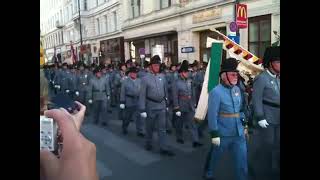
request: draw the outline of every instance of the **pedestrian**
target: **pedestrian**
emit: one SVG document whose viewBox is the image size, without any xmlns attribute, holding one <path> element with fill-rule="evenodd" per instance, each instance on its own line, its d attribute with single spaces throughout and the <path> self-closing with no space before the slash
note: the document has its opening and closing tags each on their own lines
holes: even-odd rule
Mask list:
<svg viewBox="0 0 320 180">
<path fill-rule="evenodd" d="M 166 113 L 168 94 L 166 85 L 165 78 L 160 72 L 160 68 L 161 60 L 159 56 L 155 54 L 150 61 L 150 65 L 151 73 L 147 73 L 141 80 L 142 82 L 140 94 L 139 99 L 139 108 L 141 113 L 141 117 L 146 119 L 146 144 L 145 148 L 149 151 L 153 149 L 152 148 L 153 130 L 156 124 L 158 125 L 158 133 L 160 148 L 160 154 L 170 156 L 176 155 L 171 151 L 167 145 L 166 122 Z"/>
<path fill-rule="evenodd" d="M 107 118 L 107 101 L 110 97 L 110 88 L 108 83 L 105 78 L 102 77 L 101 67 L 96 67 L 96 68 L 93 73 L 95 74 L 95 78 L 90 79 L 88 89 L 87 95 L 88 103 L 93 104 L 93 110 L 92 114 L 94 123 L 98 125 L 100 121 L 104 121 L 104 125 L 108 125 Z"/>
<path fill-rule="evenodd" d="M 123 81 L 121 85 L 120 102 L 120 109 L 124 109 L 124 116 L 122 126 L 122 131 L 124 135 L 128 134 L 128 133 L 127 129 L 130 123 L 130 121 L 134 119 L 136 123 L 136 128 L 137 136 L 142 137 L 144 137 L 143 121 L 139 114 L 138 103 L 140 93 L 141 85 L 141 81 L 137 76 L 138 71 L 136 67 L 130 67 L 127 72 L 127 76 Z"/>
<path fill-rule="evenodd" d="M 268 47 L 265 52 L 263 61 L 263 65 L 265 69 L 265 71 L 258 75 L 255 79 L 253 84 L 252 103 L 253 103 L 254 117 L 257 121 L 258 126 L 257 129 L 258 138 L 257 141 L 258 145 L 257 149 L 258 157 L 256 158 L 259 164 L 263 169 L 260 175 L 264 176 L 268 173 L 279 174 L 280 168 L 280 47 Z"/>
<path fill-rule="evenodd" d="M 188 128 L 191 133 L 193 142 L 192 147 L 199 147 L 203 145 L 199 141 L 198 131 L 196 123 L 193 119 L 195 111 L 195 94 L 194 89 L 192 83 L 192 79 L 189 78 L 188 61 L 184 60 L 179 70 L 179 78 L 173 82 L 172 88 L 173 102 L 175 115 L 177 116 L 176 125 L 176 130 L 177 142 L 184 145 L 183 134 L 183 129 L 184 125 L 188 125 Z"/>
<path fill-rule="evenodd" d="M 233 58 L 229 58 L 222 62 L 220 74 L 221 83 L 209 92 L 208 115 L 208 120 L 211 139 L 211 147 L 207 159 L 205 167 L 205 178 L 208 180 L 212 180 L 216 178 L 217 174 L 217 165 L 222 155 L 228 150 L 231 152 L 234 161 L 236 180 L 248 180 L 247 148 L 244 131 L 246 129 L 243 125 L 244 114 L 242 111 L 242 103 L 240 88 L 236 86 L 238 79 L 237 60 Z"/>
</svg>

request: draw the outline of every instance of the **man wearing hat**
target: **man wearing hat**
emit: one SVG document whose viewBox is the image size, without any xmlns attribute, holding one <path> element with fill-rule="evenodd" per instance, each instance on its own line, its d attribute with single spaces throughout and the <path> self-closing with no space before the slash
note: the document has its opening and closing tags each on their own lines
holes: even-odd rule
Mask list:
<svg viewBox="0 0 320 180">
<path fill-rule="evenodd" d="M 198 129 L 193 119 L 195 111 L 195 94 L 192 83 L 192 80 L 189 78 L 188 61 L 184 60 L 182 64 L 178 72 L 179 72 L 179 78 L 173 82 L 172 89 L 174 110 L 175 114 L 178 118 L 176 121 L 176 130 L 177 142 L 181 144 L 184 144 L 183 135 L 183 127 L 184 125 L 188 125 L 190 131 L 192 136 L 193 142 L 193 147 L 199 147 L 203 145 L 199 143 Z"/>
<path fill-rule="evenodd" d="M 170 133 L 171 133 L 172 128 L 175 128 L 175 117 L 173 114 L 173 106 L 172 85 L 177 78 L 178 80 L 178 73 L 176 70 L 176 66 L 175 64 L 171 64 L 169 71 L 169 72 L 166 73 L 167 86 L 168 92 L 168 103 L 167 120 L 167 132 Z"/>
<path fill-rule="evenodd" d="M 233 156 L 235 173 L 237 180 L 248 180 L 247 155 L 247 150 L 243 121 L 244 123 L 243 102 L 238 85 L 236 86 L 238 79 L 237 60 L 233 58 L 227 58 L 222 64 L 220 73 L 221 83 L 209 92 L 208 113 L 208 120 L 211 139 L 211 148 L 207 158 L 205 170 L 205 178 L 208 180 L 212 180 L 216 178 L 218 162 L 225 151 L 231 152 Z"/>
<path fill-rule="evenodd" d="M 80 63 L 78 67 L 79 67 L 79 74 L 78 74 L 76 82 L 76 86 L 77 88 L 75 92 L 76 98 L 78 101 L 84 104 L 86 104 L 86 95 L 89 83 L 89 81 L 91 77 L 88 71 L 85 70 L 85 67 L 86 65 L 82 63 Z"/>
<path fill-rule="evenodd" d="M 74 99 L 75 98 L 76 86 L 77 75 L 76 74 L 76 66 L 74 65 L 69 65 L 70 73 L 66 73 L 68 74 L 67 78 L 67 82 L 69 83 L 65 84 L 68 86 L 65 88 L 66 95 L 67 93 L 71 99 Z"/>
<path fill-rule="evenodd" d="M 119 66 L 119 70 L 116 71 L 114 76 L 113 83 L 114 90 L 113 99 L 114 97 L 113 102 L 114 106 L 115 105 L 119 104 L 120 94 L 121 83 L 124 79 L 126 76 L 126 70 L 127 68 L 125 63 L 120 63 Z"/>
<path fill-rule="evenodd" d="M 136 67 L 130 67 L 127 72 L 128 77 L 124 79 L 121 85 L 120 102 L 120 109 L 124 109 L 124 114 L 122 126 L 123 134 L 127 134 L 128 133 L 127 129 L 129 125 L 131 119 L 134 118 L 135 121 L 136 119 L 136 126 L 137 136 L 142 137 L 144 137 L 144 134 L 142 121 L 138 111 L 138 103 L 141 85 L 141 80 L 137 79 L 137 75 L 138 71 Z"/>
<path fill-rule="evenodd" d="M 160 148 L 160 154 L 168 156 L 174 156 L 175 154 L 171 151 L 167 145 L 166 122 L 166 112 L 168 95 L 164 74 L 159 74 L 161 61 L 159 56 L 155 54 L 150 61 L 150 65 L 151 73 L 146 74 L 141 80 L 142 81 L 139 99 L 139 106 L 140 114 L 142 118 L 146 118 L 146 144 L 145 148 L 149 151 L 153 149 L 152 148 L 153 130 L 156 124 L 158 125 L 158 132 Z"/>
<path fill-rule="evenodd" d="M 149 69 L 149 65 L 150 65 L 148 61 L 145 61 L 144 64 L 143 70 L 142 68 L 138 73 L 138 78 L 142 78 L 144 76 L 151 71 Z"/>
<path fill-rule="evenodd" d="M 55 77 L 54 79 L 55 85 L 55 86 L 61 94 L 62 93 L 66 94 L 68 93 L 67 89 L 68 91 L 68 77 L 70 74 L 70 70 L 68 69 L 68 65 L 67 63 L 63 63 L 62 66 L 62 70 L 58 71 L 58 72 Z"/>
<path fill-rule="evenodd" d="M 108 83 L 106 79 L 102 77 L 101 67 L 96 67 L 96 68 L 93 73 L 95 74 L 95 78 L 90 79 L 88 89 L 87 96 L 88 102 L 89 104 L 93 104 L 93 110 L 92 115 L 93 113 L 93 119 L 95 124 L 98 124 L 101 118 L 103 118 L 106 120 L 105 122 L 107 126 L 107 100 L 109 96 L 110 98 L 110 88 Z"/>
<path fill-rule="evenodd" d="M 252 103 L 253 103 L 254 117 L 258 123 L 258 127 L 257 131 L 259 138 L 258 144 L 259 164 L 266 165 L 264 173 L 270 172 L 270 170 L 274 173 L 279 173 L 280 167 L 279 168 L 280 162 L 280 47 L 268 47 L 265 52 L 263 62 L 263 66 L 265 67 L 265 71 L 258 75 L 255 79 L 253 84 Z"/>
</svg>

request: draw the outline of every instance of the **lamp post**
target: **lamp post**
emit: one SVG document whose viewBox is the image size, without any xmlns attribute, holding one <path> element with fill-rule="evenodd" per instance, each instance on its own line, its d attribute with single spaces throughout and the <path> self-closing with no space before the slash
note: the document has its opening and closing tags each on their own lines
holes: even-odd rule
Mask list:
<svg viewBox="0 0 320 180">
<path fill-rule="evenodd" d="M 81 23 L 80 8 L 80 0 L 78 0 L 78 8 L 79 18 L 79 22 L 80 36 L 80 56 L 79 57 L 81 62 L 83 60 L 81 50 L 83 44 L 82 37 L 82 30 Z"/>
</svg>

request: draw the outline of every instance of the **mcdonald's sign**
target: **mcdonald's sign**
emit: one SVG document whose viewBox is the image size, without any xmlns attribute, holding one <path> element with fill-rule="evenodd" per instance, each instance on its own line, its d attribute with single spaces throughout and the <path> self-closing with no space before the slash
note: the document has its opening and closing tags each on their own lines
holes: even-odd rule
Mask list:
<svg viewBox="0 0 320 180">
<path fill-rule="evenodd" d="M 245 4 L 236 4 L 236 22 L 238 26 L 238 28 L 247 28 L 247 19 L 248 21 L 247 12 L 247 5 Z"/>
</svg>

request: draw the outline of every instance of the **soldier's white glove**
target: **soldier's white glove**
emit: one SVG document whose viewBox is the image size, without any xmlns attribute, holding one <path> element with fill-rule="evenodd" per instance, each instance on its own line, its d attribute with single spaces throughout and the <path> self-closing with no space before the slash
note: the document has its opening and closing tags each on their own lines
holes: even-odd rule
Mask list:
<svg viewBox="0 0 320 180">
<path fill-rule="evenodd" d="M 92 100 L 90 99 L 88 100 L 89 104 L 92 104 Z"/>
<path fill-rule="evenodd" d="M 218 137 L 210 139 L 212 140 L 212 144 L 216 145 L 217 146 L 221 145 L 220 144 L 220 137 Z"/>
<path fill-rule="evenodd" d="M 57 85 L 57 88 L 60 89 L 60 85 Z"/>
<path fill-rule="evenodd" d="M 125 104 L 120 104 L 120 109 L 125 109 Z"/>
<path fill-rule="evenodd" d="M 110 100 L 110 96 L 107 96 L 107 100 Z"/>
<path fill-rule="evenodd" d="M 79 92 L 77 91 L 75 92 L 76 96 L 79 96 Z"/>
<path fill-rule="evenodd" d="M 140 113 L 140 114 L 142 118 L 146 118 L 147 117 L 147 113 L 145 112 L 144 112 Z"/>
<path fill-rule="evenodd" d="M 180 117 L 181 116 L 181 112 L 179 111 L 178 111 L 174 114 L 176 114 L 176 116 Z"/>
<path fill-rule="evenodd" d="M 69 93 L 70 91 L 71 90 L 66 90 L 66 93 Z"/>
<path fill-rule="evenodd" d="M 167 106 L 166 111 L 169 111 L 169 108 Z"/>
<path fill-rule="evenodd" d="M 52 84 L 55 84 L 55 81 L 52 81 Z"/>
<path fill-rule="evenodd" d="M 268 124 L 269 125 L 267 121 L 264 119 L 265 120 L 260 120 L 258 123 L 260 127 L 265 128 L 267 128 Z"/>
</svg>

